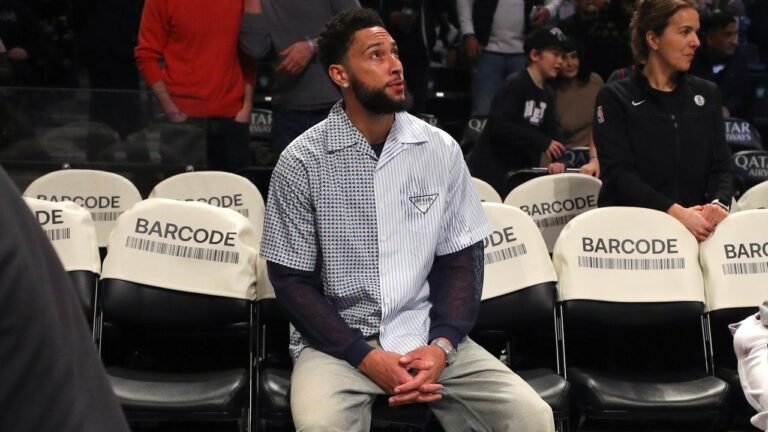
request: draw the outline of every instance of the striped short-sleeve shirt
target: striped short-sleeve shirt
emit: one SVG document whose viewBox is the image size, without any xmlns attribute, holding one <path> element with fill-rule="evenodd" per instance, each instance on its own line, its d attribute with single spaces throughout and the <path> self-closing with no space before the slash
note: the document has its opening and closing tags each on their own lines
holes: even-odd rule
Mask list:
<svg viewBox="0 0 768 432">
<path fill-rule="evenodd" d="M 377 334 L 384 350 L 404 353 L 426 344 L 430 325 L 429 311 L 431 307 L 427 277 L 436 256 L 456 252 L 481 240 L 491 232 L 458 145 L 448 134 L 406 113 L 398 113 L 379 158 L 351 122 L 340 101 L 331 111 L 328 118 L 301 135 L 283 152 L 272 176 L 265 220 L 261 255 L 267 260 L 295 269 L 311 271 L 320 266 L 325 297 L 336 309 L 348 325 L 361 331 L 366 338 Z M 307 343 L 293 327 L 291 333 L 291 352 L 295 358 Z"/>
</svg>

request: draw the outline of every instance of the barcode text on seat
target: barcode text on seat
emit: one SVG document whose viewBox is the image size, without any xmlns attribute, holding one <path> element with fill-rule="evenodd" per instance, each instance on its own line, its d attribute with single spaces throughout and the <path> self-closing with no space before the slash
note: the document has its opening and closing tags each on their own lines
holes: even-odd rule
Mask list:
<svg viewBox="0 0 768 432">
<path fill-rule="evenodd" d="M 484 254 L 484 264 L 487 265 L 506 260 L 512 259 L 526 254 L 527 252 L 525 244 L 517 244 L 508 247 L 490 252 Z"/>
<path fill-rule="evenodd" d="M 676 270 L 685 268 L 685 258 L 614 258 L 604 257 L 578 256 L 578 266 L 584 268 L 618 270 Z"/>
<path fill-rule="evenodd" d="M 725 275 L 738 275 L 755 274 L 768 273 L 768 262 L 759 262 L 745 263 L 727 263 L 722 265 L 723 271 Z"/>
<path fill-rule="evenodd" d="M 56 228 L 54 229 L 46 229 L 45 232 L 50 241 L 65 240 L 70 239 L 70 228 Z"/>
<path fill-rule="evenodd" d="M 172 244 L 153 240 L 145 239 L 128 236 L 126 243 L 127 248 L 135 249 L 153 253 L 185 258 L 208 261 L 235 264 L 239 263 L 239 252 L 208 248 Z"/>
</svg>

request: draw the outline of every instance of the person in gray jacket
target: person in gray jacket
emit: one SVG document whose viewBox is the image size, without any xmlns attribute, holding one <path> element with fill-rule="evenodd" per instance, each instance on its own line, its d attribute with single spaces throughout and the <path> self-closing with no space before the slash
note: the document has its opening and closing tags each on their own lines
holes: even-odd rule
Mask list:
<svg viewBox="0 0 768 432">
<path fill-rule="evenodd" d="M 243 53 L 257 59 L 265 58 L 273 48 L 278 54 L 280 60 L 275 72 L 275 81 L 273 93 L 272 147 L 277 155 L 294 139 L 308 129 L 327 117 L 331 107 L 340 99 L 340 94 L 317 59 L 317 38 L 325 23 L 344 9 L 361 7 L 358 0 L 326 0 L 320 1 L 292 0 L 244 0 L 245 12 L 241 28 L 240 42 Z"/>
</svg>

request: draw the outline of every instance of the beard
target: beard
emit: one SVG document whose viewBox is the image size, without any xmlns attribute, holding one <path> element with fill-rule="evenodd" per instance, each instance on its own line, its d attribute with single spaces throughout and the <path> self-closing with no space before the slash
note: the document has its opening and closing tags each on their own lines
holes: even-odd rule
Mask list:
<svg viewBox="0 0 768 432">
<path fill-rule="evenodd" d="M 378 89 L 368 86 L 351 75 L 350 80 L 351 89 L 355 96 L 363 107 L 367 110 L 375 114 L 391 114 L 409 110 L 413 104 L 413 98 L 406 86 L 404 92 L 405 98 L 401 100 L 396 100 L 387 95 L 385 88 Z"/>
</svg>

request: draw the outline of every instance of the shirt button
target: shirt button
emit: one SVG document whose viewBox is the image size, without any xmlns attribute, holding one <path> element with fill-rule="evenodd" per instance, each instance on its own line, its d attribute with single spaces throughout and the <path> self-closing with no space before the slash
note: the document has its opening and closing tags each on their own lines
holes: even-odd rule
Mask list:
<svg viewBox="0 0 768 432">
<path fill-rule="evenodd" d="M 380 240 L 382 241 L 380 242 L 383 242 L 387 240 L 387 237 L 385 236 L 381 236 Z"/>
<path fill-rule="evenodd" d="M 381 272 L 380 272 L 382 276 L 385 276 L 386 275 L 386 271 L 385 270 L 381 270 Z"/>
<path fill-rule="evenodd" d="M 383 210 L 384 209 L 384 205 L 383 204 L 379 204 L 378 208 Z"/>
<path fill-rule="evenodd" d="M 383 332 L 385 330 L 385 326 L 383 325 L 382 324 L 379 328 L 380 332 Z"/>
</svg>

